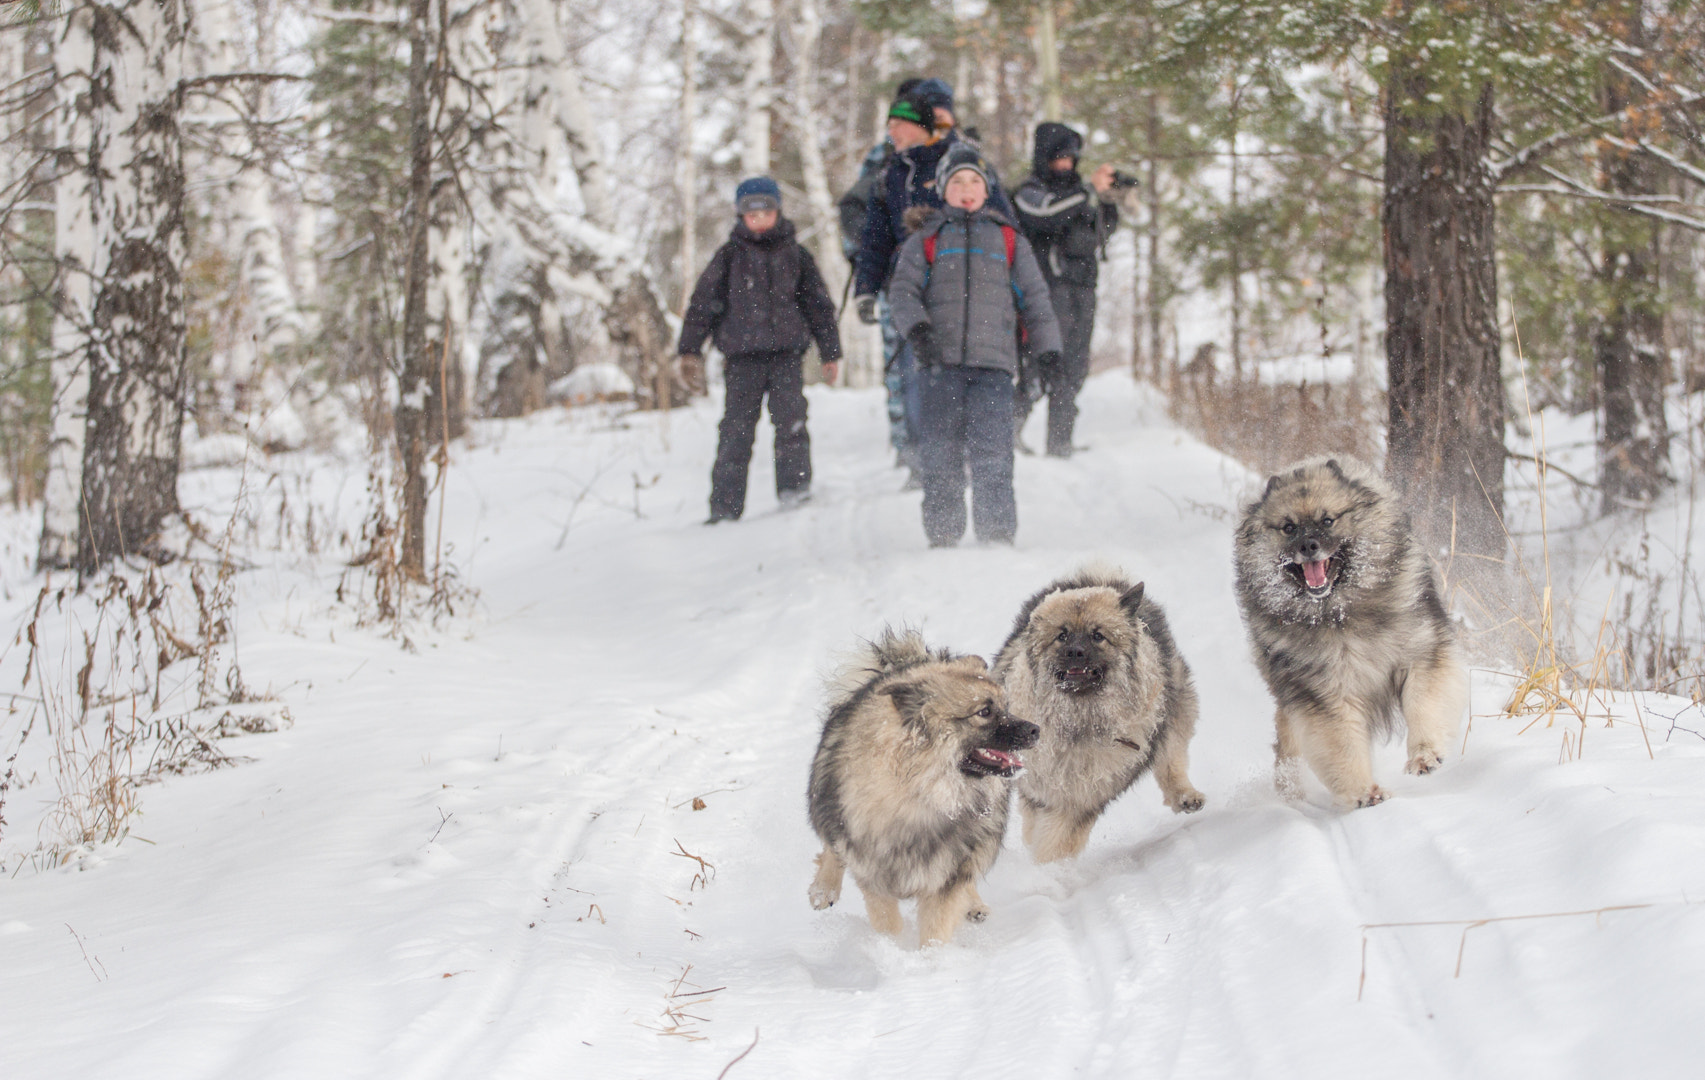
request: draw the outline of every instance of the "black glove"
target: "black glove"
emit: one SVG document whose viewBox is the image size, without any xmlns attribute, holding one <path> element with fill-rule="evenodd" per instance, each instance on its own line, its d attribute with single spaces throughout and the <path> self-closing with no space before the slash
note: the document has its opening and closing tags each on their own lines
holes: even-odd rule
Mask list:
<svg viewBox="0 0 1705 1080">
<path fill-rule="evenodd" d="M 879 320 L 877 309 L 877 297 L 873 294 L 863 294 L 856 297 L 856 307 L 858 316 L 861 322 L 867 325 L 875 325 Z"/>
<path fill-rule="evenodd" d="M 1059 351 L 1050 351 L 1039 354 L 1033 362 L 1044 396 L 1051 393 L 1059 378 L 1062 357 Z"/>
<path fill-rule="evenodd" d="M 935 336 L 931 324 L 924 322 L 916 325 L 907 334 L 917 365 L 921 368 L 939 366 L 944 362 L 940 345 Z"/>
</svg>

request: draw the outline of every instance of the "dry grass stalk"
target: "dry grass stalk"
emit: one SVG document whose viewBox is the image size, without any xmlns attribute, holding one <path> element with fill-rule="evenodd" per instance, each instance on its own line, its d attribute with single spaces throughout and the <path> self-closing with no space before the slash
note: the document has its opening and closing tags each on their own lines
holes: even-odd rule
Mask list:
<svg viewBox="0 0 1705 1080">
<path fill-rule="evenodd" d="M 38 697 L 13 696 L 10 709 L 28 706 L 19 742 L 0 781 L 0 802 L 18 781 L 16 759 L 39 717 L 53 741 L 44 757 L 59 794 L 42 820 L 36 849 L 22 858 L 39 866 L 58 865 L 93 845 L 122 840 L 139 805 L 138 787 L 163 775 L 219 767 L 237 762 L 214 745 L 223 736 L 276 728 L 289 720 L 287 710 L 257 711 L 231 708 L 258 699 L 245 688 L 234 645 L 237 564 L 231 553 L 239 522 L 247 512 L 246 469 L 236 505 L 215 547 L 219 557 L 212 564 L 186 555 L 169 565 L 133 566 L 121 559 L 98 575 L 79 578 L 75 586 L 56 587 L 50 577 L 39 593 L 28 623 L 17 632 L 17 642 L 29 641 L 23 684 L 39 686 Z M 180 714 L 163 714 L 180 687 L 194 686 L 194 698 Z M 206 530 L 188 520 L 191 543 L 208 542 Z M 197 667 L 192 679 L 175 672 L 178 665 L 193 660 Z M 50 662 L 53 650 L 62 650 L 57 664 Z"/>
<path fill-rule="evenodd" d="M 1460 926 L 1462 930 L 1453 976 L 1460 979 L 1468 932 L 1473 929 L 1494 923 L 1553 919 L 1591 915 L 1597 917 L 1613 912 L 1645 909 L 1660 906 L 1655 903 L 1637 903 L 1571 911 L 1538 913 L 1507 916 L 1493 916 L 1475 919 L 1422 920 L 1364 924 L 1360 927 L 1362 935 L 1361 964 L 1357 998 L 1358 1002 L 1363 999 L 1367 970 L 1366 963 L 1368 936 L 1369 930 L 1423 927 Z"/>
</svg>

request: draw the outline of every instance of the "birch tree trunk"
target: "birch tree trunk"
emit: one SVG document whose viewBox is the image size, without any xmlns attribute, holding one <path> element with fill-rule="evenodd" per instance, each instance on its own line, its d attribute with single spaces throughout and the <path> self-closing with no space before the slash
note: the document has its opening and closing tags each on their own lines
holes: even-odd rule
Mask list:
<svg viewBox="0 0 1705 1080">
<path fill-rule="evenodd" d="M 1492 88 L 1486 85 L 1466 113 L 1425 107 L 1432 88 L 1417 60 L 1394 64 L 1384 107 L 1386 140 L 1383 208 L 1388 384 L 1387 472 L 1435 554 L 1451 544 L 1458 553 L 1501 563 L 1507 547 L 1503 530 L 1504 402 L 1500 371 L 1500 333 L 1496 315 L 1493 188 L 1486 157 L 1493 128 Z"/>
<path fill-rule="evenodd" d="M 698 28 L 694 0 L 682 0 L 682 67 L 681 130 L 678 151 L 678 190 L 681 203 L 681 312 L 684 316 L 698 274 L 697 235 L 697 173 L 694 135 L 698 120 L 697 88 Z"/>
<path fill-rule="evenodd" d="M 749 28 L 745 49 L 746 66 L 742 84 L 743 135 L 741 149 L 742 170 L 746 178 L 770 173 L 771 128 L 771 107 L 773 100 L 774 0 L 750 0 L 748 12 Z"/>
<path fill-rule="evenodd" d="M 689 394 L 672 359 L 672 337 L 664 309 L 634 245 L 620 233 L 611 202 L 603 153 L 590 112 L 580 88 L 578 67 L 567 51 L 551 0 L 521 0 L 528 51 L 529 94 L 538 93 L 538 119 L 551 121 L 552 131 L 533 133 L 554 145 L 525 148 L 536 163 L 525 170 L 534 210 L 554 235 L 539 241 L 559 249 L 571 267 L 554 267 L 555 279 L 594 300 L 603 310 L 603 324 L 624 369 L 633 379 L 641 400 L 656 405 L 684 404 Z M 555 190 L 556 174 L 541 172 L 560 140 L 576 184 L 585 215 L 577 221 L 564 211 Z"/>
<path fill-rule="evenodd" d="M 40 556 L 42 565 L 91 569 L 110 557 L 151 552 L 165 518 L 179 510 L 176 491 L 185 390 L 185 331 L 181 272 L 185 248 L 183 155 L 179 127 L 188 15 L 179 0 L 134 0 L 115 6 L 80 5 L 70 11 L 56 57 L 63 86 L 64 175 L 56 191 L 61 286 L 56 315 L 55 420 Z"/>
<path fill-rule="evenodd" d="M 1039 6 L 1036 39 L 1037 59 L 1043 86 L 1043 119 L 1048 121 L 1063 122 L 1063 114 L 1055 13 L 1053 0 L 1042 0 Z"/>
<path fill-rule="evenodd" d="M 822 149 L 823 123 L 814 93 L 817 76 L 816 58 L 821 37 L 822 26 L 817 0 L 796 0 L 796 18 L 792 25 L 793 57 L 793 106 L 788 115 L 795 130 L 815 235 L 816 258 L 831 297 L 838 299 L 847 280 L 847 268 L 840 246 L 838 209 L 830 188 Z"/>
<path fill-rule="evenodd" d="M 232 85 L 207 101 L 204 116 L 218 131 L 220 160 L 196 159 L 190 170 L 201 175 L 229 174 L 228 196 L 211 210 L 222 220 L 236 255 L 254 332 L 236 345 L 239 355 L 232 357 L 232 376 L 247 381 L 267 358 L 296 346 L 306 334 L 302 313 L 288 277 L 284 247 L 264 156 L 249 135 L 245 119 L 227 96 L 247 92 L 263 97 L 264 87 L 248 91 Z M 236 0 L 215 0 L 197 6 L 194 26 L 196 74 L 217 76 L 269 69 L 269 55 L 248 56 L 241 46 Z M 271 29 L 266 20 L 256 19 L 263 35 Z"/>
<path fill-rule="evenodd" d="M 471 295 L 468 279 L 468 255 L 472 242 L 472 217 L 464 197 L 463 171 L 467 161 L 468 130 L 477 106 L 473 89 L 494 66 L 472 19 L 456 18 L 447 0 L 439 0 L 439 52 L 449 69 L 436 72 L 433 129 L 439 148 L 434 156 L 428 248 L 431 273 L 426 302 L 427 339 L 431 358 L 429 374 L 434 392 L 429 400 L 426 439 L 432 446 L 462 436 L 467 430 L 467 392 L 470 364 L 466 344 L 471 315 Z M 482 101 L 492 88 L 480 84 Z"/>
</svg>

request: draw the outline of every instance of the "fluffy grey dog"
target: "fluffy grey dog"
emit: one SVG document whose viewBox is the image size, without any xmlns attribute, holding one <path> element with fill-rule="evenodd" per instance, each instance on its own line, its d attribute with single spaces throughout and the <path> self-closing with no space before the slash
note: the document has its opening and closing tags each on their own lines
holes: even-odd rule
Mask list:
<svg viewBox="0 0 1705 1080">
<path fill-rule="evenodd" d="M 809 892 L 813 907 L 823 909 L 839 900 L 844 872 L 849 869 L 864 895 L 870 923 L 879 931 L 897 935 L 902 927 L 898 900 L 917 898 L 920 943 L 948 942 L 961 920 L 981 921 L 989 915 L 977 892 L 974 879 L 988 871 L 999 853 L 1009 811 L 1011 779 L 1024 765 L 1015 752 L 1035 744 L 1038 728 L 1007 713 L 1007 698 L 981 658 L 930 649 L 918 633 L 887 630 L 838 678 L 811 771 L 808 796 L 811 823 L 824 845 Z"/>
<path fill-rule="evenodd" d="M 1038 863 L 1078 855 L 1104 809 L 1152 767 L 1167 806 L 1178 812 L 1198 811 L 1205 801 L 1187 777 L 1188 747 L 1198 717 L 1198 701 L 1189 670 L 1174 643 L 1161 607 L 1145 595 L 1144 586 L 1113 572 L 1087 570 L 1049 585 L 1026 601 L 994 667 L 1014 707 L 1036 721 L 1043 732 L 1017 785 L 1026 843 Z"/>
<path fill-rule="evenodd" d="M 1247 506 L 1235 540 L 1236 591 L 1256 661 L 1276 701 L 1276 754 L 1280 787 L 1294 794 L 1299 759 L 1305 759 L 1341 805 L 1370 806 L 1386 797 L 1371 775 L 1372 735 L 1390 735 L 1399 709 L 1407 726 L 1408 773 L 1424 774 L 1438 766 L 1467 702 L 1467 682 L 1437 580 L 1390 486 L 1367 466 L 1349 457 L 1309 459 L 1270 477 L 1261 496 Z"/>
</svg>

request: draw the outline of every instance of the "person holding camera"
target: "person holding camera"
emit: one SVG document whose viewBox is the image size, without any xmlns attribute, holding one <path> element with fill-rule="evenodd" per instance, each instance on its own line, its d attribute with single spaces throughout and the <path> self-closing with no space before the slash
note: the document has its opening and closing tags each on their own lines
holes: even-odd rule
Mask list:
<svg viewBox="0 0 1705 1080">
<path fill-rule="evenodd" d="M 1045 453 L 1062 458 L 1071 456 L 1073 430 L 1078 411 L 1075 400 L 1088 376 L 1099 254 L 1119 220 L 1113 191 L 1133 183 L 1104 163 L 1085 182 L 1077 171 L 1083 139 L 1065 124 L 1049 122 L 1038 125 L 1034 136 L 1033 173 L 1016 191 L 1013 201 L 1019 225 L 1035 252 L 1045 278 L 1064 342 L 1059 361 L 1044 365 L 1040 356 L 1034 362 L 1049 402 Z M 1021 430 L 1035 399 L 1023 381 L 1019 383 L 1015 403 L 1015 433 Z"/>
</svg>

